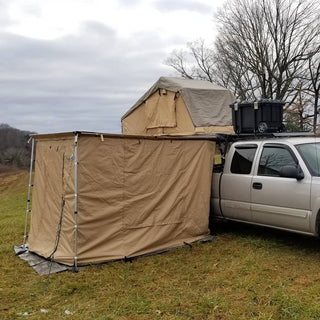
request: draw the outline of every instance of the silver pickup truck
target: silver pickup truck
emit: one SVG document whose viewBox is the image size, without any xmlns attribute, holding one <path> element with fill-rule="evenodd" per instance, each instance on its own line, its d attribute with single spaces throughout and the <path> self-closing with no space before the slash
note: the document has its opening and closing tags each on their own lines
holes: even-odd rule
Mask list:
<svg viewBox="0 0 320 320">
<path fill-rule="evenodd" d="M 214 172 L 213 176 L 211 205 L 213 210 L 213 217 L 271 227 L 315 236 L 319 235 L 320 229 L 320 138 L 310 137 L 296 138 L 281 138 L 263 139 L 235 142 L 230 147 L 222 172 Z"/>
</svg>

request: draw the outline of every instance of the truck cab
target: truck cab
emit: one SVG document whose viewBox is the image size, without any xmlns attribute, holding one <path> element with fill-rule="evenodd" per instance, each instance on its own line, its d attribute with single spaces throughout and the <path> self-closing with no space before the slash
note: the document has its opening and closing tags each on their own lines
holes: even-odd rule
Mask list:
<svg viewBox="0 0 320 320">
<path fill-rule="evenodd" d="M 228 152 L 222 172 L 213 172 L 212 195 L 211 200 L 214 218 L 238 221 L 281 229 L 315 236 L 319 234 L 320 184 L 320 139 L 313 137 L 296 137 L 290 138 L 256 139 L 233 142 Z"/>
</svg>

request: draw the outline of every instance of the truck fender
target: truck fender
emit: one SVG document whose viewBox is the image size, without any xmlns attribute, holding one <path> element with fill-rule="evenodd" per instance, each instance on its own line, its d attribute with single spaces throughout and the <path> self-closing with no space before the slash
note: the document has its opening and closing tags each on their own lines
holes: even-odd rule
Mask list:
<svg viewBox="0 0 320 320">
<path fill-rule="evenodd" d="M 312 211 L 310 219 L 310 231 L 315 234 L 320 235 L 320 197 L 318 197 L 312 201 L 311 208 Z"/>
<path fill-rule="evenodd" d="M 318 236 L 319 236 L 320 228 L 320 208 L 317 213 L 315 224 L 315 231 L 317 235 Z"/>
</svg>

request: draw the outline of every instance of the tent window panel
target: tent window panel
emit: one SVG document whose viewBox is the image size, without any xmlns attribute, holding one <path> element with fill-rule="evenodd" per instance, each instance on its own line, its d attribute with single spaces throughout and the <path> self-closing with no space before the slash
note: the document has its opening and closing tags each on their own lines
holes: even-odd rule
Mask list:
<svg viewBox="0 0 320 320">
<path fill-rule="evenodd" d="M 159 90 L 154 93 L 150 98 L 146 100 L 145 105 L 145 109 L 147 121 L 147 129 L 158 128 L 171 128 L 177 126 L 176 116 L 175 93 L 171 91 L 167 91 Z"/>
</svg>

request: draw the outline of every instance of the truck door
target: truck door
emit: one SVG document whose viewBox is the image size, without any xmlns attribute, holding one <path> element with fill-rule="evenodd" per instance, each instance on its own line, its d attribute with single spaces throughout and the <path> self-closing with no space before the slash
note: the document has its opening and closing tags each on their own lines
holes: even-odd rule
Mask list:
<svg viewBox="0 0 320 320">
<path fill-rule="evenodd" d="M 235 145 L 233 154 L 228 155 L 225 167 L 229 169 L 223 173 L 221 185 L 221 206 L 223 214 L 225 217 L 238 220 L 251 221 L 251 210 L 250 206 L 251 194 L 251 188 L 253 163 L 257 148 L 257 144 L 251 144 L 246 143 Z"/>
<path fill-rule="evenodd" d="M 299 181 L 294 178 L 280 177 L 279 171 L 282 166 L 289 165 L 297 166 L 298 162 L 297 157 L 293 151 L 288 145 L 279 143 L 266 143 L 263 147 L 257 167 L 255 169 L 255 174 L 253 177 L 251 187 L 251 199 L 252 221 L 257 223 L 284 228 L 302 231 L 310 231 L 309 219 L 310 213 L 310 195 L 311 177 L 306 169 L 304 172 L 305 178 Z"/>
</svg>

